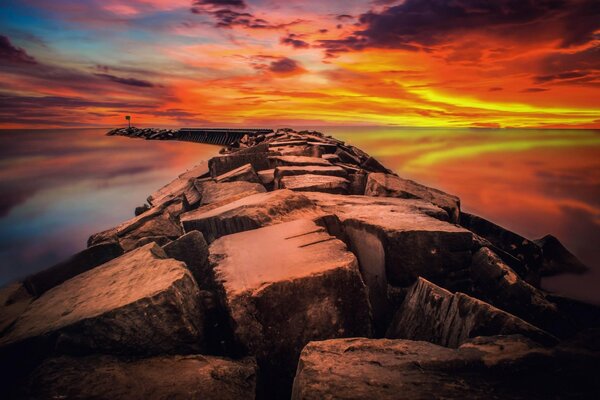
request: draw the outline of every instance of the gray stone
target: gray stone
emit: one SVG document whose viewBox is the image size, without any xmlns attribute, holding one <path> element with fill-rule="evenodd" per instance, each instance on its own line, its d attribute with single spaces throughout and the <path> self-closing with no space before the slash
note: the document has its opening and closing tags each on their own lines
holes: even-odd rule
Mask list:
<svg viewBox="0 0 600 400">
<path fill-rule="evenodd" d="M 359 338 L 330 340 L 310 343 L 302 352 L 294 383 L 292 400 L 336 399 L 343 400 L 379 399 L 384 400 L 400 399 L 495 400 L 534 399 L 595 398 L 599 389 L 596 369 L 600 358 L 599 353 L 574 349 L 546 349 L 520 336 L 501 336 L 472 339 L 457 349 L 451 349 L 425 342 L 405 340 L 369 339 Z"/>
<path fill-rule="evenodd" d="M 201 231 L 207 241 L 211 242 L 222 236 L 300 218 L 317 215 L 318 211 L 313 202 L 303 195 L 289 190 L 278 190 L 272 192 L 256 194 L 242 198 L 219 207 L 207 210 L 203 207 L 199 209 L 182 215 L 181 222 L 186 232 L 196 230 Z"/>
<path fill-rule="evenodd" d="M 198 287 L 191 274 L 182 262 L 167 258 L 163 250 L 155 244 L 149 244 L 79 275 L 46 292 L 32 303 L 0 340 L 3 356 L 8 362 L 16 357 L 31 358 L 51 351 L 84 353 L 89 352 L 105 352 L 135 354 L 158 354 L 167 352 L 200 350 L 203 336 L 202 327 L 203 312 L 199 302 Z"/>
<path fill-rule="evenodd" d="M 120 399 L 159 400 L 163 399 L 232 400 L 255 399 L 256 363 L 251 359 L 236 361 L 223 358 L 199 355 L 185 355 L 161 356 L 136 360 L 131 360 L 99 355 L 78 358 L 62 357 L 47 360 L 33 372 L 15 397 L 21 398 L 52 399 L 66 398 L 71 399 Z"/>
<path fill-rule="evenodd" d="M 460 214 L 460 201 L 458 197 L 443 192 L 439 190 L 422 185 L 410 180 L 403 179 L 395 175 L 383 173 L 370 173 L 368 178 L 364 195 L 375 196 L 423 199 L 432 203 L 447 211 L 452 222 L 458 222 Z"/>
<path fill-rule="evenodd" d="M 486 336 L 520 334 L 545 344 L 556 344 L 556 339 L 547 333 L 516 317 L 479 300 L 459 292 L 454 294 L 419 277 L 395 315 L 385 337 L 418 340 L 422 340 L 449 347 L 457 347 L 468 339 L 479 336 Z"/>
<path fill-rule="evenodd" d="M 304 192 L 319 192 L 337 194 L 347 194 L 349 183 L 347 179 L 336 176 L 330 176 L 306 174 L 306 175 L 285 176 L 276 181 L 278 188 Z"/>
<path fill-rule="evenodd" d="M 260 183 L 259 179 L 254 169 L 251 164 L 245 164 L 245 165 L 230 171 L 215 178 L 215 181 L 219 183 L 228 182 L 243 181 L 255 183 Z"/>
<path fill-rule="evenodd" d="M 360 276 L 357 261 L 342 242 L 328 235 L 325 230 L 309 220 L 297 220 L 290 222 L 225 236 L 210 245 L 210 261 L 214 268 L 218 283 L 223 288 L 224 300 L 232 320 L 235 338 L 251 354 L 256 355 L 265 382 L 269 382 L 269 387 L 263 388 L 274 398 L 288 397 L 295 368 L 302 347 L 312 340 L 350 336 L 369 336 L 371 332 L 370 323 L 370 309 L 365 286 Z"/>
</svg>

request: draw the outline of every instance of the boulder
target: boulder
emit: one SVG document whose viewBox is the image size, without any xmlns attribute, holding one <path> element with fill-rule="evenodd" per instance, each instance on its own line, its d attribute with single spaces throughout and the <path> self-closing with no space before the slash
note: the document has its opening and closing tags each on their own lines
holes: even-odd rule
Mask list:
<svg viewBox="0 0 600 400">
<path fill-rule="evenodd" d="M 371 335 L 370 310 L 366 288 L 361 278 L 355 256 L 347 250 L 343 243 L 327 234 L 325 230 L 309 220 L 301 219 L 263 228 L 222 237 L 210 245 L 210 259 L 214 269 L 218 285 L 222 287 L 223 301 L 231 317 L 235 337 L 238 343 L 252 355 L 256 355 L 264 380 L 269 386 L 261 388 L 272 398 L 288 398 L 295 367 L 301 350 L 309 341 L 329 338 L 355 336 L 367 336 Z"/>
<path fill-rule="evenodd" d="M 356 195 L 364 195 L 366 186 L 367 178 L 367 174 L 362 172 L 353 173 L 348 175 L 347 179 L 349 180 L 349 194 Z"/>
<path fill-rule="evenodd" d="M 194 179 L 206 176 L 209 172 L 207 163 L 203 162 L 190 170 L 180 175 L 174 180 L 148 197 L 148 203 L 152 206 L 158 206 L 166 202 L 182 195 L 185 191 L 191 187 Z"/>
<path fill-rule="evenodd" d="M 0 291 L 0 337 L 6 331 L 27 308 L 34 298 L 20 281 L 1 288 Z"/>
<path fill-rule="evenodd" d="M 113 242 L 118 242 L 121 247 L 124 251 L 129 251 L 135 248 L 138 241 L 146 237 L 150 236 L 154 237 L 163 236 L 171 239 L 175 239 L 183 234 L 177 217 L 182 213 L 185 207 L 181 198 L 176 198 L 165 202 L 136 217 L 122 223 L 118 226 L 99 233 L 93 234 L 88 240 L 89 247 L 102 243 Z"/>
<path fill-rule="evenodd" d="M 250 359 L 235 361 L 223 358 L 199 355 L 185 355 L 163 356 L 134 360 L 99 355 L 76 358 L 62 356 L 47 360 L 37 368 L 17 392 L 14 398 L 57 399 L 61 398 L 74 399 L 131 399 L 148 400 L 157 399 L 238 400 L 255 398 L 256 368 L 254 360 Z"/>
<path fill-rule="evenodd" d="M 79 275 L 46 292 L 32 303 L 0 340 L 0 358 L 9 363 L 32 360 L 52 352 L 71 353 L 108 352 L 113 353 L 149 355 L 165 353 L 197 351 L 201 349 L 203 335 L 202 328 L 203 310 L 199 303 L 199 289 L 191 274 L 182 262 L 167 258 L 165 252 L 155 244 L 149 244 Z"/>
<path fill-rule="evenodd" d="M 232 170 L 224 174 L 220 175 L 215 178 L 215 181 L 219 183 L 228 182 L 243 181 L 256 183 L 260 183 L 259 179 L 254 169 L 251 164 L 246 164 L 238 168 Z"/>
<path fill-rule="evenodd" d="M 243 149 L 237 152 L 227 155 L 219 156 L 211 158 L 208 163 L 210 169 L 210 173 L 213 178 L 224 174 L 235 169 L 243 166 L 247 164 L 251 164 L 255 171 L 269 169 L 269 155 L 277 153 L 265 152 L 246 152 L 242 153 Z"/>
<path fill-rule="evenodd" d="M 383 166 L 379 161 L 374 158 L 370 156 L 359 166 L 367 171 L 379 173 L 383 173 L 392 174 L 392 171 Z"/>
<path fill-rule="evenodd" d="M 275 168 L 274 172 L 275 188 L 278 188 L 278 184 L 281 179 L 286 176 L 309 175 L 319 175 L 340 177 L 344 178 L 348 176 L 348 173 L 343 168 L 335 166 L 314 166 L 284 166 Z"/>
<path fill-rule="evenodd" d="M 466 342 L 456 350 L 421 341 L 353 338 L 349 339 L 338 339 L 309 343 L 302 352 L 293 387 L 292 400 L 337 399 L 341 400 L 378 399 L 451 399 L 503 400 L 507 399 L 595 398 L 600 388 L 595 370 L 600 357 L 596 351 L 564 349 L 548 350 L 518 335 L 479 338 Z"/>
<path fill-rule="evenodd" d="M 306 174 L 306 175 L 285 176 L 276 181 L 278 188 L 304 192 L 319 192 L 337 194 L 347 194 L 349 183 L 347 179 L 336 176 L 330 176 Z"/>
<path fill-rule="evenodd" d="M 243 195 L 248 196 L 253 194 L 266 192 L 266 189 L 260 183 L 256 183 L 241 181 L 226 182 L 218 183 L 210 181 L 201 182 L 199 188 L 202 198 L 200 202 L 201 206 L 216 203 L 221 203 L 231 198 L 238 198 L 235 196 Z"/>
<path fill-rule="evenodd" d="M 160 246 L 163 246 L 171 242 L 171 241 L 172 240 L 165 236 L 147 236 L 141 238 L 134 243 L 133 248 L 137 248 L 141 247 L 150 243 L 155 243 Z"/>
<path fill-rule="evenodd" d="M 73 277 L 111 260 L 123 254 L 123 250 L 119 244 L 115 242 L 109 242 L 91 246 L 74 255 L 67 260 L 57 264 L 49 268 L 29 276 L 23 282 L 29 293 L 36 297 L 39 296 L 48 290 Z"/>
<path fill-rule="evenodd" d="M 458 222 L 460 214 L 460 201 L 458 197 L 443 192 L 439 190 L 422 185 L 410 180 L 400 178 L 398 176 L 386 173 L 369 173 L 366 185 L 365 195 L 389 197 L 412 198 L 422 199 L 432 203 L 447 211 L 452 222 Z"/>
<path fill-rule="evenodd" d="M 275 169 L 270 169 L 266 170 L 258 171 L 257 174 L 261 183 L 267 188 L 271 187 L 272 189 L 274 182 L 274 173 Z"/>
<path fill-rule="evenodd" d="M 388 285 L 403 287 L 412 285 L 419 275 L 435 283 L 453 290 L 459 290 L 470 283 L 469 279 L 473 234 L 465 229 L 444 221 L 448 216 L 446 212 L 435 206 L 422 200 L 393 198 L 375 198 L 368 196 L 345 196 L 315 193 L 306 193 L 307 197 L 314 201 L 325 213 L 337 215 L 341 227 L 327 225 L 331 232 L 338 231 L 342 232 L 341 236 L 358 257 L 362 274 L 368 287 L 378 333 L 383 334 L 391 316 L 392 310 L 386 295 Z"/>
<path fill-rule="evenodd" d="M 224 205 L 208 210 L 203 207 L 197 210 L 183 214 L 180 219 L 185 232 L 196 230 L 200 231 L 209 243 L 222 236 L 283 222 L 318 214 L 318 210 L 313 203 L 304 195 L 287 190 L 278 190 L 272 192 L 256 194 L 242 198 Z"/>
<path fill-rule="evenodd" d="M 198 231 L 192 231 L 183 235 L 179 238 L 164 246 L 163 249 L 168 257 L 184 262 L 196 280 L 200 288 L 209 288 L 212 281 L 211 275 L 211 271 L 208 264 L 208 246 L 202 234 Z"/>
<path fill-rule="evenodd" d="M 473 283 L 472 294 L 478 298 L 515 315 L 559 337 L 571 336 L 574 332 L 574 327 L 554 303 L 546 299 L 545 295 L 539 290 L 523 280 L 490 249 L 483 247 L 474 254 L 471 267 L 471 276 Z"/>
<path fill-rule="evenodd" d="M 336 154 L 323 154 L 321 157 L 326 160 L 332 163 L 336 163 L 341 161 L 338 155 Z"/>
<path fill-rule="evenodd" d="M 138 216 L 144 213 L 150 209 L 150 207 L 148 204 L 144 204 L 141 206 L 139 206 L 135 208 L 134 213 L 135 216 Z"/>
<path fill-rule="evenodd" d="M 582 274 L 590 270 L 586 265 L 585 265 L 567 249 L 562 244 L 557 238 L 552 235 L 547 235 L 542 238 L 533 241 L 542 249 L 542 255 L 541 276 L 551 276 L 565 273 Z"/>
<path fill-rule="evenodd" d="M 457 347 L 468 339 L 479 336 L 486 336 L 520 334 L 545 344 L 553 344 L 557 341 L 549 334 L 516 317 L 479 300 L 459 292 L 454 294 L 419 277 L 395 315 L 385 337 L 418 340 L 422 340 L 448 347 Z"/>
<path fill-rule="evenodd" d="M 269 158 L 271 163 L 274 167 L 285 166 L 333 166 L 330 162 L 322 158 L 318 157 L 296 156 L 273 156 Z"/>
<path fill-rule="evenodd" d="M 540 272 L 542 265 L 542 250 L 538 245 L 531 241 L 492 222 L 478 216 L 467 213 L 461 213 L 460 225 L 488 240 L 495 246 L 515 257 L 522 262 L 522 271 L 515 271 L 524 279 L 529 283 L 539 287 Z"/>
</svg>

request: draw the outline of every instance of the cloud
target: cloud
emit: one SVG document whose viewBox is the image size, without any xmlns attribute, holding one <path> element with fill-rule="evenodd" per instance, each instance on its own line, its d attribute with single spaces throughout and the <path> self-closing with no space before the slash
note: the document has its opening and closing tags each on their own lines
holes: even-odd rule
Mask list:
<svg viewBox="0 0 600 400">
<path fill-rule="evenodd" d="M 527 88 L 520 91 L 523 93 L 536 93 L 548 91 L 550 89 L 543 88 L 539 88 L 533 87 L 531 88 Z"/>
<path fill-rule="evenodd" d="M 103 73 L 95 73 L 94 75 L 99 77 L 104 78 L 117 83 L 124 85 L 138 87 L 146 88 L 155 86 L 154 84 L 148 81 L 132 78 L 122 78 L 114 75 Z"/>
<path fill-rule="evenodd" d="M 283 44 L 289 45 L 297 49 L 304 48 L 309 48 L 311 44 L 301 39 L 300 40 L 298 35 L 291 33 L 286 37 L 281 38 L 280 42 Z"/>
<path fill-rule="evenodd" d="M 247 7 L 246 3 L 242 0 L 198 0 L 193 2 L 193 6 L 202 6 L 223 7 L 245 8 Z"/>
<path fill-rule="evenodd" d="M 23 49 L 14 46 L 6 36 L 0 35 L 0 59 L 10 62 L 14 63 L 27 64 L 37 64 L 37 61 Z"/>
<path fill-rule="evenodd" d="M 503 0 L 492 1 L 470 0 L 407 0 L 399 4 L 387 7 L 380 11 L 369 11 L 359 16 L 359 22 L 362 28 L 342 39 L 321 41 L 321 45 L 331 53 L 369 48 L 392 48 L 410 50 L 416 50 L 451 42 L 455 34 L 463 34 L 470 31 L 479 32 L 483 26 L 489 34 L 501 37 L 509 36 L 515 39 L 553 35 L 555 39 L 561 39 L 561 48 L 586 43 L 594 39 L 594 32 L 600 28 L 600 4 L 595 0 L 533 0 L 525 1 Z"/>
<path fill-rule="evenodd" d="M 286 57 L 282 58 L 271 62 L 269 66 L 269 71 L 278 74 L 286 74 L 286 75 L 299 73 L 305 71 L 300 64 L 296 61 Z"/>
<path fill-rule="evenodd" d="M 227 28 L 240 27 L 248 29 L 281 29 L 302 22 L 301 20 L 296 20 L 289 23 L 273 24 L 262 18 L 258 18 L 252 13 L 245 11 L 237 11 L 230 8 L 245 10 L 248 5 L 242 0 L 202 0 L 193 2 L 190 12 L 194 14 L 204 15 L 208 15 L 216 20 L 215 26 L 221 28 Z"/>
</svg>

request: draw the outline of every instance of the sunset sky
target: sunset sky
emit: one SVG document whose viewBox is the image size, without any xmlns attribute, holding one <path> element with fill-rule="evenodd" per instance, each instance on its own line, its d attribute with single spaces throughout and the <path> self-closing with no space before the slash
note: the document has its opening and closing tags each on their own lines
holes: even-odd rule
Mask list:
<svg viewBox="0 0 600 400">
<path fill-rule="evenodd" d="M 252 126 L 351 125 L 379 125 L 465 127 L 557 127 L 600 128 L 600 2 L 596 0 L 373 0 L 317 1 L 279 0 L 3 0 L 0 6 L 0 126 L 6 129 L 122 125 L 126 114 L 132 115 L 134 124 L 149 126 L 199 126 L 241 124 Z"/>
</svg>

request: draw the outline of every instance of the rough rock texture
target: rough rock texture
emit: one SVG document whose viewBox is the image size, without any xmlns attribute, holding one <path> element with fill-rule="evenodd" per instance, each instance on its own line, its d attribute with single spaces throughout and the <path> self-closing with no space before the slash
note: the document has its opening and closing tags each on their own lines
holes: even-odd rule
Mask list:
<svg viewBox="0 0 600 400">
<path fill-rule="evenodd" d="M 448 347 L 457 347 L 468 339 L 480 336 L 486 336 L 520 334 L 545 344 L 552 344 L 556 342 L 553 337 L 528 323 L 514 316 L 481 301 L 461 293 L 454 294 L 429 282 L 425 279 L 419 278 L 405 298 L 404 302 L 397 312 L 387 332 L 386 337 L 417 340 L 422 340 Z"/>
<path fill-rule="evenodd" d="M 0 340 L 0 351 L 14 357 L 22 357 L 29 352 L 50 353 L 51 351 L 84 353 L 94 351 L 133 354 L 156 354 L 180 351 L 196 351 L 201 349 L 203 312 L 198 299 L 198 286 L 183 263 L 167 258 L 163 250 L 155 244 L 149 244 L 75 277 L 48 291 L 34 301 Z"/>
<path fill-rule="evenodd" d="M 161 399 L 230 400 L 255 399 L 256 364 L 250 359 L 235 361 L 222 358 L 198 355 L 176 356 L 164 356 L 135 360 L 121 359 L 109 356 L 92 356 L 80 358 L 63 357 L 47 360 L 34 371 L 14 398 L 55 399 L 135 399 L 144 400 Z"/>
<path fill-rule="evenodd" d="M 542 251 L 540 247 L 533 242 L 494 223 L 472 214 L 462 213 L 460 220 L 461 225 L 482 237 L 488 240 L 495 246 L 515 257 L 522 262 L 522 270 L 515 271 L 529 283 L 538 286 L 542 261 Z"/>
<path fill-rule="evenodd" d="M 22 283 L 16 282 L 0 289 L 0 335 L 2 335 L 26 309 L 34 299 Z"/>
<path fill-rule="evenodd" d="M 181 215 L 181 222 L 186 232 L 197 230 L 203 233 L 204 237 L 210 242 L 224 235 L 230 234 L 290 220 L 316 215 L 318 211 L 312 202 L 304 195 L 287 190 L 278 190 L 273 192 L 256 194 L 233 201 L 225 205 L 207 211 L 203 208 Z"/>
<path fill-rule="evenodd" d="M 458 197 L 448 194 L 436 189 L 427 187 L 410 180 L 403 179 L 395 175 L 383 173 L 370 173 L 366 184 L 365 195 L 390 197 L 411 198 L 423 199 L 432 203 L 447 211 L 452 222 L 458 222 L 460 214 L 460 201 Z"/>
<path fill-rule="evenodd" d="M 493 252 L 484 247 L 474 254 L 471 269 L 471 275 L 473 283 L 472 294 L 479 298 L 515 315 L 558 336 L 568 336 L 574 333 L 574 329 L 555 304 L 547 300 L 543 293 L 523 280 Z"/>
<path fill-rule="evenodd" d="M 219 183 L 225 182 L 244 181 L 249 182 L 260 183 L 259 179 L 254 169 L 251 164 L 245 164 L 245 165 L 230 171 L 215 178 L 215 181 Z"/>
<path fill-rule="evenodd" d="M 274 167 L 287 166 L 332 166 L 332 164 L 328 161 L 319 157 L 293 156 L 271 156 L 270 160 Z"/>
<path fill-rule="evenodd" d="M 340 337 L 370 335 L 370 310 L 365 286 L 360 276 L 356 259 L 342 242 L 328 235 L 325 230 L 309 220 L 298 220 L 226 236 L 219 239 L 210 245 L 210 257 L 218 282 L 223 288 L 224 301 L 232 319 L 235 338 L 250 353 L 256 355 L 266 384 L 263 390 L 269 395 L 281 398 L 289 391 L 298 356 L 303 346 L 312 340 Z"/>
<path fill-rule="evenodd" d="M 164 246 L 163 249 L 168 257 L 184 262 L 201 288 L 207 288 L 212 280 L 211 276 L 211 271 L 208 264 L 208 246 L 202 234 L 197 231 L 192 231 L 183 235 L 176 240 Z"/>
<path fill-rule="evenodd" d="M 148 237 L 153 237 L 164 236 L 171 239 L 175 239 L 183 234 L 178 218 L 184 209 L 183 201 L 179 198 L 175 198 L 152 208 L 146 212 L 121 224 L 114 228 L 92 235 L 88 240 L 88 247 L 102 243 L 113 242 L 118 242 L 124 251 L 129 251 L 135 248 L 139 240 Z"/>
<path fill-rule="evenodd" d="M 123 250 L 119 244 L 115 242 L 109 242 L 92 246 L 74 255 L 67 260 L 35 274 L 29 276 L 24 280 L 24 284 L 29 292 L 36 297 L 39 296 L 48 290 L 73 277 L 119 256 L 123 254 Z"/>
<path fill-rule="evenodd" d="M 306 175 L 308 174 L 313 175 L 323 175 L 328 176 L 347 177 L 347 172 L 343 168 L 336 166 L 318 166 L 311 165 L 307 166 L 289 166 L 277 167 L 274 171 L 274 175 L 276 183 L 283 177 L 287 176 Z"/>
<path fill-rule="evenodd" d="M 182 174 L 177 178 L 162 188 L 150 195 L 147 200 L 151 206 L 158 206 L 166 202 L 182 195 L 187 191 L 191 189 L 194 179 L 206 176 L 209 172 L 207 163 L 203 162 Z"/>
<path fill-rule="evenodd" d="M 201 195 L 201 205 L 220 203 L 236 196 L 242 195 L 247 196 L 257 193 L 262 193 L 266 192 L 265 188 L 259 183 L 241 181 L 217 183 L 210 181 L 202 182 L 200 191 Z"/>
<path fill-rule="evenodd" d="M 306 175 L 285 176 L 276 181 L 279 188 L 305 192 L 320 192 L 336 194 L 345 194 L 348 192 L 349 182 L 347 179 L 335 176 L 330 176 L 306 174 Z"/>
<path fill-rule="evenodd" d="M 239 152 L 228 155 L 220 156 L 211 158 L 208 163 L 210 170 L 210 175 L 214 178 L 247 164 L 251 164 L 255 171 L 269 169 L 269 161 L 268 156 L 273 153 L 268 152 L 242 153 Z"/>
<path fill-rule="evenodd" d="M 457 349 L 451 349 L 424 342 L 404 340 L 368 339 L 360 338 L 331 340 L 309 343 L 302 352 L 294 383 L 292 400 L 345 399 L 458 399 L 498 400 L 505 399 L 572 399 L 595 398 L 600 388 L 595 371 L 600 356 L 597 350 L 593 352 L 567 348 L 552 350 L 542 348 L 520 336 L 476 338 Z"/>
<path fill-rule="evenodd" d="M 563 245 L 557 238 L 551 235 L 547 235 L 542 238 L 535 240 L 534 243 L 538 245 L 542 250 L 542 255 L 541 276 L 551 276 L 563 273 L 583 274 L 590 269 L 579 260 L 567 249 Z"/>
</svg>

